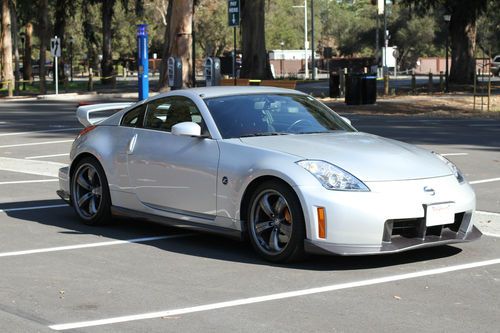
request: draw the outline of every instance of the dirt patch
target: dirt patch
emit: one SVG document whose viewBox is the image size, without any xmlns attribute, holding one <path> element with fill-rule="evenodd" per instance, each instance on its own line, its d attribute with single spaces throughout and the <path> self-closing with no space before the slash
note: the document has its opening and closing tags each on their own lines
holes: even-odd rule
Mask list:
<svg viewBox="0 0 500 333">
<path fill-rule="evenodd" d="M 445 117 L 470 117 L 493 118 L 500 118 L 500 95 L 491 96 L 490 101 L 490 112 L 487 111 L 487 98 L 483 98 L 482 112 L 481 109 L 481 97 L 476 97 L 475 106 L 474 110 L 474 96 L 467 94 L 445 94 L 440 95 L 396 96 L 378 99 L 376 104 L 370 105 L 346 105 L 343 99 L 337 99 L 325 98 L 320 100 L 336 111 L 345 113 L 360 114 L 369 114 L 403 116 L 422 116 Z"/>
</svg>

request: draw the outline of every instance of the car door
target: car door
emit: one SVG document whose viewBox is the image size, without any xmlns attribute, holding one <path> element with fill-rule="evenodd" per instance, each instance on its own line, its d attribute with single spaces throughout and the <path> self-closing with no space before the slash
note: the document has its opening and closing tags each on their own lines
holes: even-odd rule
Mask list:
<svg viewBox="0 0 500 333">
<path fill-rule="evenodd" d="M 204 129 L 204 122 L 201 115 L 194 102 L 188 98 L 179 96 L 172 96 L 153 100 L 147 104 L 143 128 L 136 128 L 134 137 L 129 145 L 128 156 L 128 173 L 132 189 L 143 204 L 152 208 L 169 212 L 205 218 L 214 219 L 216 212 L 216 183 L 219 158 L 219 148 L 217 142 L 208 137 L 198 137 L 178 136 L 171 133 L 172 126 L 180 122 L 191 121 L 197 123 Z"/>
</svg>

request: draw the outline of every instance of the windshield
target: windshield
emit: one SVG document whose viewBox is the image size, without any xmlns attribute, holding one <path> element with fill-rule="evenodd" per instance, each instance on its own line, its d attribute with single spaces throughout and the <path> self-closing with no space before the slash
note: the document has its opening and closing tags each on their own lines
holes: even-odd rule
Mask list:
<svg viewBox="0 0 500 333">
<path fill-rule="evenodd" d="M 223 138 L 233 138 L 253 136 L 322 133 L 326 133 L 334 131 L 347 131 L 352 132 L 356 130 L 344 121 L 334 112 L 310 96 L 287 94 L 256 94 L 250 95 L 228 96 L 206 99 L 205 102 Z"/>
</svg>

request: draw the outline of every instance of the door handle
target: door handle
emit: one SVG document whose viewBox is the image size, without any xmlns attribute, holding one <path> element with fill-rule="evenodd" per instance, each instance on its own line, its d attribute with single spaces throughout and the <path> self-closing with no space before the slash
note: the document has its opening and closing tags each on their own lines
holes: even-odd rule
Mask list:
<svg viewBox="0 0 500 333">
<path fill-rule="evenodd" d="M 135 134 L 131 139 L 129 142 L 127 152 L 127 154 L 132 154 L 135 148 L 136 143 L 137 139 L 137 134 Z"/>
</svg>

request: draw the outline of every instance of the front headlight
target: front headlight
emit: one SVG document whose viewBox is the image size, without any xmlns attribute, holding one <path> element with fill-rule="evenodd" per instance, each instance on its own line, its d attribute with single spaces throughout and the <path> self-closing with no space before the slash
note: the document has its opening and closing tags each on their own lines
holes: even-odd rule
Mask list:
<svg viewBox="0 0 500 333">
<path fill-rule="evenodd" d="M 304 160 L 296 162 L 296 163 L 308 171 L 317 178 L 320 183 L 327 189 L 331 190 L 350 191 L 363 191 L 367 192 L 371 190 L 366 185 L 358 179 L 346 171 L 336 166 L 324 161 L 312 160 Z"/>
<path fill-rule="evenodd" d="M 435 152 L 433 152 L 433 154 L 446 164 L 449 168 L 453 174 L 456 178 L 459 183 L 463 183 L 465 180 L 462 174 L 458 168 L 449 160 L 441 155 Z"/>
</svg>

